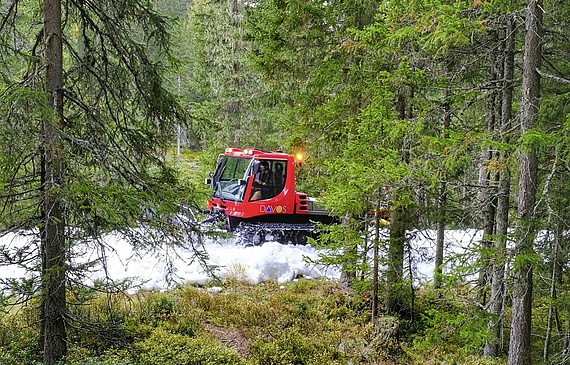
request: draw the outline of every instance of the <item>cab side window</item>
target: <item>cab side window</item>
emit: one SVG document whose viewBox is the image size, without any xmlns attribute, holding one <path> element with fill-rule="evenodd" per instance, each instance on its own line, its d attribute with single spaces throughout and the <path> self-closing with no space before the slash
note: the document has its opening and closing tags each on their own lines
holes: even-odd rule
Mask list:
<svg viewBox="0 0 570 365">
<path fill-rule="evenodd" d="M 253 191 L 249 201 L 270 199 L 276 196 L 282 192 L 284 187 L 286 175 L 286 160 L 261 160 L 254 178 Z"/>
<path fill-rule="evenodd" d="M 285 176 L 286 178 L 285 171 L 286 161 L 275 161 L 273 165 L 274 176 L 276 188 L 280 188 L 279 192 L 277 192 L 277 194 L 282 190 L 285 182 Z"/>
</svg>

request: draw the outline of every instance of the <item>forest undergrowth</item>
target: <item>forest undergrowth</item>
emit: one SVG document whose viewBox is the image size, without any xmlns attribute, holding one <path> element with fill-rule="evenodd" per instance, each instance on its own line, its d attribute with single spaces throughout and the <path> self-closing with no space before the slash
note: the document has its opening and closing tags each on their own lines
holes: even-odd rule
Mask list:
<svg viewBox="0 0 570 365">
<path fill-rule="evenodd" d="M 168 291 L 140 291 L 134 294 L 102 294 L 95 291 L 84 292 L 76 291 L 73 301 L 80 304 L 69 307 L 68 365 L 128 365 L 241 364 L 245 365 L 300 364 L 368 364 L 388 365 L 395 364 L 504 364 L 504 360 L 495 360 L 481 357 L 476 339 L 478 322 L 460 300 L 442 300 L 442 293 L 425 289 L 418 295 L 416 309 L 412 318 L 382 315 L 372 323 L 370 316 L 370 292 L 357 292 L 339 283 L 322 280 L 300 279 L 285 285 L 270 281 L 254 286 L 230 280 L 221 287 L 199 287 L 184 285 Z M 0 327 L 0 364 L 22 365 L 40 364 L 38 357 L 37 302 L 14 308 L 4 307 Z"/>
</svg>

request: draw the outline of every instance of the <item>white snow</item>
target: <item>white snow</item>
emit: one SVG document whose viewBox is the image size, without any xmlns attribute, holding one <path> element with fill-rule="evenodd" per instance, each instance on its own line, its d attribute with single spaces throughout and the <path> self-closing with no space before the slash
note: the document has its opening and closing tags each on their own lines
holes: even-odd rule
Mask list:
<svg viewBox="0 0 570 365">
<path fill-rule="evenodd" d="M 312 263 L 311 260 L 317 260 L 322 251 L 309 245 L 283 245 L 276 242 L 268 242 L 260 246 L 245 247 L 228 240 L 210 240 L 205 243 L 204 248 L 208 255 L 207 265 L 217 268 L 216 273 L 221 280 L 234 279 L 252 284 L 256 284 L 271 279 L 281 283 L 291 281 L 299 277 L 339 279 L 341 274 L 340 269 Z M 92 282 L 109 278 L 116 281 L 129 278 L 135 283 L 146 289 L 166 290 L 176 284 L 187 283 L 202 285 L 208 284 L 211 278 L 197 260 L 193 260 L 193 250 L 183 248 L 170 248 L 141 254 L 133 252 L 130 244 L 118 236 L 110 234 L 103 238 L 108 248 L 104 254 L 107 270 L 106 275 L 100 264 L 85 280 Z M 431 280 L 435 250 L 435 231 L 412 232 L 411 249 L 416 281 L 424 282 Z M 463 252 L 477 244 L 481 237 L 481 232 L 474 230 L 446 231 L 446 257 L 459 252 Z M 8 234 L 0 239 L 0 247 L 22 247 L 30 244 L 30 236 L 25 237 Z M 15 278 L 27 276 L 25 269 L 12 265 L 0 265 L 0 278 Z M 77 262 L 85 262 L 103 256 L 100 247 L 73 259 Z"/>
</svg>

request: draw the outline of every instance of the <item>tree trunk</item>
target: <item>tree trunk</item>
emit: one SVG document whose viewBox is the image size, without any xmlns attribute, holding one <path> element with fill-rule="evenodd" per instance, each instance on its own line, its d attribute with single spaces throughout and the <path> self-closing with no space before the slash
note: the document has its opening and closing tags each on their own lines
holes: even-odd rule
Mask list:
<svg viewBox="0 0 570 365">
<path fill-rule="evenodd" d="M 379 303 L 378 304 L 379 294 L 379 254 L 380 232 L 380 210 L 381 204 L 380 193 L 378 193 L 378 199 L 376 205 L 375 217 L 374 222 L 375 231 L 373 253 L 373 292 L 372 313 L 371 317 L 373 322 L 377 319 Z"/>
<path fill-rule="evenodd" d="M 484 305 L 487 300 L 488 287 L 491 277 L 492 258 L 488 254 L 493 244 L 493 238 L 495 231 L 496 197 L 496 173 L 495 169 L 491 163 L 495 158 L 495 153 L 491 150 L 483 150 L 481 156 L 481 161 L 479 169 L 479 192 L 478 196 L 482 214 L 483 235 L 482 244 L 484 249 L 481 258 L 482 265 L 479 271 L 478 286 L 476 301 Z M 493 86 L 489 93 L 488 100 L 487 132 L 489 136 L 494 136 L 497 125 L 496 118 L 497 120 L 498 85 L 499 57 L 493 53 L 493 61 L 491 67 L 491 82 Z M 498 41 L 496 32 L 492 32 L 491 38 L 494 42 Z"/>
<path fill-rule="evenodd" d="M 390 313 L 401 314 L 404 307 L 402 292 L 403 294 L 404 249 L 406 238 L 406 227 L 407 223 L 406 212 L 403 207 L 393 208 L 390 231 L 388 254 L 388 265 L 386 275 L 387 282 L 386 299 L 386 308 Z"/>
<path fill-rule="evenodd" d="M 404 263 L 404 257 L 406 238 L 406 230 L 408 226 L 409 213 L 407 207 L 403 206 L 392 206 L 391 211 L 391 222 L 389 234 L 388 259 L 386 274 L 387 285 L 385 296 L 385 302 L 388 312 L 401 315 L 404 305 L 403 299 L 404 295 L 403 281 Z M 412 108 L 407 101 L 413 99 L 413 88 L 406 88 L 398 94 L 396 105 L 396 109 L 399 113 L 399 118 L 403 120 L 412 118 Z M 409 157 L 406 153 L 401 156 L 402 161 L 408 163 Z"/>
<path fill-rule="evenodd" d="M 563 351 L 563 358 L 561 362 L 559 363 L 562 365 L 566 365 L 570 364 L 570 317 L 569 317 L 566 322 L 566 326 L 564 334 Z"/>
<path fill-rule="evenodd" d="M 437 223 L 436 250 L 435 260 L 434 281 L 434 288 L 437 289 L 441 288 L 442 282 L 443 268 L 444 252 L 445 230 L 445 224 L 446 222 L 444 217 L 440 217 Z M 443 210 L 445 206 L 447 200 L 445 191 L 446 187 L 446 183 L 442 182 L 439 190 L 438 205 L 438 210 L 439 214 L 443 214 Z"/>
<path fill-rule="evenodd" d="M 42 251 L 42 308 L 40 312 L 44 317 L 40 320 L 41 325 L 40 334 L 43 338 L 44 364 L 49 365 L 58 363 L 65 357 L 67 350 L 65 321 L 66 309 L 65 263 L 65 226 L 64 213 L 60 195 L 62 190 L 63 178 L 63 150 L 58 132 L 63 126 L 63 77 L 62 54 L 61 0 L 45 0 L 43 5 L 46 67 L 45 89 L 47 96 L 47 106 L 53 110 L 54 115 L 44 121 L 44 135 L 43 156 L 42 177 L 43 187 L 42 211 L 43 221 L 41 229 Z"/>
<path fill-rule="evenodd" d="M 444 246 L 446 219 L 446 215 L 445 208 L 447 204 L 447 179 L 446 172 L 443 170 L 438 197 L 438 217 L 437 226 L 436 251 L 434 277 L 434 288 L 439 289 L 441 285 L 443 270 L 444 250 Z M 445 103 L 443 106 L 444 115 L 443 116 L 443 132 L 442 136 L 445 140 L 449 138 L 449 134 L 448 130 L 451 124 L 451 109 L 449 103 Z M 451 96 L 449 90 L 445 93 L 448 100 Z"/>
<path fill-rule="evenodd" d="M 502 155 L 498 190 L 496 215 L 495 219 L 496 223 L 495 255 L 493 261 L 491 279 L 491 293 L 488 310 L 492 317 L 487 325 L 493 337 L 486 342 L 484 349 L 484 356 L 499 357 L 501 353 L 500 341 L 502 333 L 504 298 L 504 275 L 505 269 L 507 236 L 509 225 L 510 193 L 510 171 L 506 162 L 509 156 Z M 511 16 L 507 21 L 505 32 L 505 40 L 503 62 L 503 83 L 501 101 L 501 120 L 500 133 L 502 142 L 509 143 L 508 134 L 511 128 L 513 91 L 515 35 L 515 19 Z"/>
<path fill-rule="evenodd" d="M 547 320 L 547 325 L 544 342 L 543 351 L 543 358 L 545 362 L 548 362 L 551 339 L 552 327 L 553 322 L 555 314 L 557 310 L 553 302 L 557 299 L 556 280 L 557 275 L 558 277 L 557 269 L 558 271 L 558 253 L 559 241 L 558 243 L 559 236 L 557 231 L 556 236 L 554 242 L 554 246 L 552 254 L 552 268 L 550 290 L 550 300 L 548 313 Z"/>
<path fill-rule="evenodd" d="M 510 188 L 510 173 L 508 168 L 504 168 L 500 173 L 498 202 L 496 220 L 497 225 L 494 255 L 491 277 L 491 290 L 488 310 L 492 317 L 489 321 L 488 328 L 490 329 L 492 338 L 487 341 L 484 348 L 484 356 L 499 357 L 501 353 L 500 339 L 502 334 L 503 322 L 504 294 L 504 283 L 506 256 L 507 234 L 509 223 L 508 217 L 510 206 L 509 202 Z"/>
<path fill-rule="evenodd" d="M 355 269 L 358 263 L 356 258 L 358 257 L 358 247 L 356 243 L 352 243 L 347 245 L 345 249 L 348 259 L 344 262 L 340 279 L 341 282 L 345 283 L 349 286 L 353 285 L 357 278 L 357 273 Z M 346 227 L 346 231 L 350 231 L 351 227 L 350 226 L 352 218 L 349 214 L 346 214 L 340 224 Z"/>
<path fill-rule="evenodd" d="M 537 189 L 537 181 L 538 161 L 536 152 L 532 146 L 522 146 L 519 156 L 519 173 L 518 220 L 515 233 L 516 241 L 515 251 L 517 264 L 514 268 L 511 332 L 508 361 L 508 365 L 531 365 L 531 327 L 533 266 L 529 261 L 528 256 L 532 254 L 535 231 L 533 224 L 533 215 Z M 535 124 L 539 109 L 540 83 L 540 77 L 537 71 L 541 66 L 541 41 L 543 34 L 542 24 L 543 12 L 541 1 L 533 1 L 528 5 L 526 21 L 525 49 L 524 54 L 521 111 L 521 134 L 528 132 Z"/>
</svg>

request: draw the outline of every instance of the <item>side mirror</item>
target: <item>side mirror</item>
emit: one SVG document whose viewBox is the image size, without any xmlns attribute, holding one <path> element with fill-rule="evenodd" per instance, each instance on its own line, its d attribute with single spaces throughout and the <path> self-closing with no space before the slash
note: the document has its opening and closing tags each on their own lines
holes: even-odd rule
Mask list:
<svg viewBox="0 0 570 365">
<path fill-rule="evenodd" d="M 210 185 L 212 184 L 212 178 L 206 178 L 205 180 L 205 184 Z"/>
<path fill-rule="evenodd" d="M 244 186 L 247 185 L 248 180 L 246 179 L 239 179 L 238 181 L 238 185 L 240 186 Z"/>
</svg>

